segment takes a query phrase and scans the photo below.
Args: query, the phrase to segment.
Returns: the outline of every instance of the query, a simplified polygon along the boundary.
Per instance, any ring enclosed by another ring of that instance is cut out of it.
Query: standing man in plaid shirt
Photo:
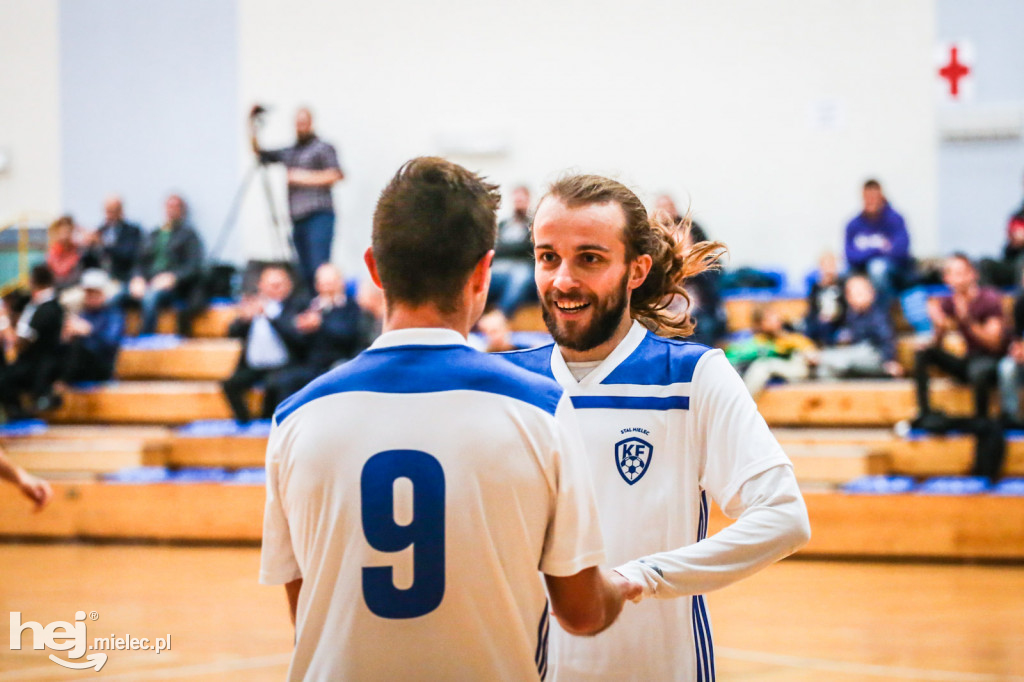
[[[284,163],[287,169],[289,213],[293,224],[293,240],[302,277],[310,291],[314,290],[315,272],[320,265],[330,261],[335,224],[335,214],[331,191],[333,185],[344,178],[333,146],[317,137],[313,129],[311,112],[306,108],[300,108],[296,114],[295,123],[297,140],[294,146],[275,150],[262,150],[259,145],[254,116],[250,117],[252,146],[261,163]]]

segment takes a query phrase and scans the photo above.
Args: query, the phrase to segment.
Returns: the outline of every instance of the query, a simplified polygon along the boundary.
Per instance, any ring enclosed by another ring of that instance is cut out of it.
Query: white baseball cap
[[[109,278],[106,272],[100,269],[89,269],[84,272],[81,278],[81,285],[83,289],[94,290],[100,290],[105,291],[109,284]]]

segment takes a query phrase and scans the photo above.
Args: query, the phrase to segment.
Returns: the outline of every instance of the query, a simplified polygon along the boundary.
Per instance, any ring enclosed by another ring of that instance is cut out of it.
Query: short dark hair
[[[967,265],[973,270],[977,269],[973,261],[966,253],[959,251],[952,253],[949,257],[950,261],[954,259],[959,260],[963,262]]]
[[[46,263],[41,263],[34,266],[30,271],[29,282],[32,287],[38,289],[45,289],[55,285],[55,277],[53,272]]]
[[[873,178],[866,180],[863,186],[864,190],[872,189],[881,191],[881,185],[879,181]]]
[[[381,194],[373,217],[372,248],[386,299],[389,303],[400,302],[416,306],[430,303],[449,314],[455,310],[454,294],[464,285],[479,260],[494,247],[497,234],[496,211],[500,203],[498,187],[460,166],[439,157],[419,157],[404,164]]]

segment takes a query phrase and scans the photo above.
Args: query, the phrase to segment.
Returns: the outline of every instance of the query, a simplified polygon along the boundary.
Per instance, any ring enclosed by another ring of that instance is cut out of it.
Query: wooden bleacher
[[[211,310],[195,321],[198,338],[156,349],[126,348],[118,358],[118,383],[70,392],[63,407],[48,417],[55,424],[38,434],[0,437],[0,442],[14,461],[53,480],[57,498],[43,514],[29,514],[27,501],[12,495],[0,496],[0,536],[257,542],[261,532],[263,486],[210,483],[111,483],[100,480],[104,474],[125,468],[151,466],[237,469],[263,466],[266,436],[187,432],[176,427],[200,420],[228,419],[230,415],[217,381],[229,375],[238,359],[239,343],[222,337],[234,311],[224,307]],[[916,408],[911,381],[876,381],[808,383],[770,387],[759,399],[759,407],[792,460],[806,495],[814,536],[804,553],[814,555],[1024,559],[1024,499],[992,496],[854,495],[835,492],[834,487],[865,475],[904,474],[920,477],[968,473],[974,444],[965,436],[903,440],[892,432],[893,423],[914,416]],[[932,382],[934,404],[952,413],[968,413],[972,407],[969,392],[944,380]],[[1024,440],[1010,440],[1006,473],[1024,476]],[[517,330],[543,330],[538,307],[524,309],[512,323]],[[732,327],[740,325],[751,308],[733,300],[727,303]],[[784,315],[802,315],[802,301],[794,300],[784,307]],[[162,331],[173,332],[173,314],[161,317]],[[712,517],[712,531],[727,522],[717,510]],[[254,410],[260,396],[253,394]]]

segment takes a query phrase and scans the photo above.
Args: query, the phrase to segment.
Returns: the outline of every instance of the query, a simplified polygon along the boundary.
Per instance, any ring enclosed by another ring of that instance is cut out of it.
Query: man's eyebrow
[[[583,244],[574,249],[576,252],[589,251],[610,252],[610,248],[599,244]],[[534,245],[535,250],[554,250],[554,247],[550,244],[543,243]]]

